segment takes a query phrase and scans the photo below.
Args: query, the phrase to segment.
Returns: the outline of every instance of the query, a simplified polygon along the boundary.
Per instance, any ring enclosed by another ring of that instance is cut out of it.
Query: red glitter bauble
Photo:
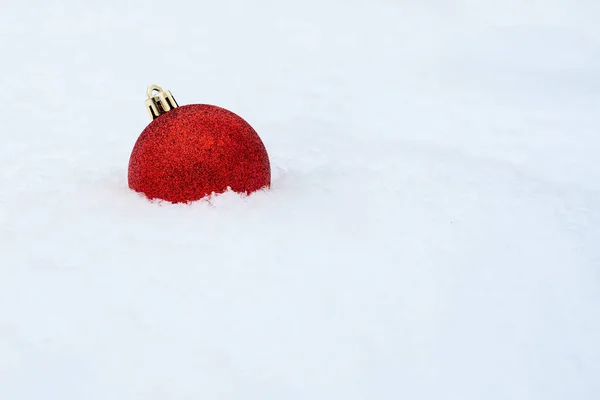
[[[128,175],[129,187],[134,190],[145,194],[149,199],[160,199],[175,203],[195,201],[213,193],[223,193],[229,188],[235,192],[247,194],[270,186],[271,173],[269,158],[264,145],[257,133],[248,123],[239,116],[230,111],[213,105],[193,104],[175,108],[157,117],[143,131],[135,144],[130,158]]]

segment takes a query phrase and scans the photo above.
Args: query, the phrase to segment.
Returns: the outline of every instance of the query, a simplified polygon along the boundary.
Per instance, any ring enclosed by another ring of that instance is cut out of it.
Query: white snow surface
[[[0,23],[0,398],[8,400],[327,399],[486,399],[592,400],[600,398],[600,1],[594,0],[492,0],[479,2],[466,0],[144,1],[1,1]],[[132,146],[149,121],[144,106],[146,86],[155,83],[171,90],[180,104],[207,103],[226,107],[246,119],[264,139],[273,167],[272,189],[247,196],[228,193],[187,205],[152,202],[127,188],[127,167]]]

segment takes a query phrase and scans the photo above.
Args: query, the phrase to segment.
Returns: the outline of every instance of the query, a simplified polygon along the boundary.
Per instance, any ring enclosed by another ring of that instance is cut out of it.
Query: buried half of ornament
[[[194,104],[175,108],[153,120],[143,131],[135,144],[130,158],[128,175],[129,187],[134,190],[145,194],[149,199],[161,199],[175,203],[195,201],[213,193],[222,193],[229,188],[238,193],[250,193],[270,186],[271,172],[268,154],[262,141],[254,129],[244,120],[233,112],[217,106],[201,104]]]

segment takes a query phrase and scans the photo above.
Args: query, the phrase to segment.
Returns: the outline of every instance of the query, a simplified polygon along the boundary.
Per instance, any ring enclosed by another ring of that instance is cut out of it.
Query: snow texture
[[[0,398],[13,400],[322,399],[592,400],[600,398],[600,5],[597,0],[493,0],[482,2],[464,0],[144,1],[1,1],[0,19]],[[171,90],[180,104],[207,103],[225,107],[244,117],[260,134],[272,158],[273,188],[244,198],[232,192],[186,206],[151,202],[127,188],[127,163],[135,140],[149,121],[143,104],[146,86],[155,83]]]

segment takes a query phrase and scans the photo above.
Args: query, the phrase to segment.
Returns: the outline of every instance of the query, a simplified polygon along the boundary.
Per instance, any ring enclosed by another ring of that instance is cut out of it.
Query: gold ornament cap
[[[148,111],[152,120],[156,119],[161,115],[175,108],[179,107],[171,92],[168,90],[163,90],[160,86],[154,85],[150,85],[147,90],[147,99],[145,103]]]

